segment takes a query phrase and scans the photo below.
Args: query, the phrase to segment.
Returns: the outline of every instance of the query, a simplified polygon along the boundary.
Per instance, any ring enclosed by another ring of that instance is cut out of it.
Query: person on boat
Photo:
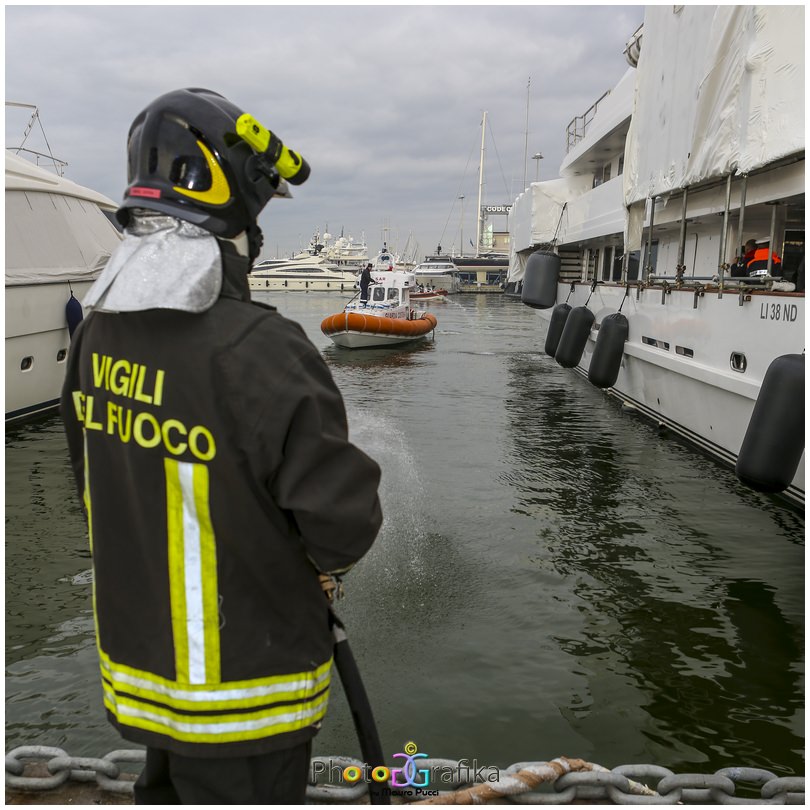
[[[744,252],[742,257],[737,256],[734,262],[730,267],[730,275],[733,277],[743,277],[748,275],[747,263],[753,258],[757,245],[756,240],[750,239],[744,244]]]
[[[203,89],[181,89],[158,97],[135,118],[128,137],[128,186],[117,214],[126,235],[85,300],[86,317],[73,335],[61,405],[71,462],[88,521],[93,563],[95,620],[107,717],[125,739],[146,746],[146,764],[134,787],[136,804],[304,804],[312,741],[326,713],[333,651],[328,594],[373,544],[382,521],[378,464],[349,441],[344,401],[321,355],[298,324],[250,298],[247,274],[262,245],[257,216],[279,187],[279,172],[301,172],[306,165],[296,153],[272,152],[254,135],[268,130],[246,131],[244,111],[219,94]]]
[[[759,276],[764,276],[768,274],[768,267],[769,257],[771,260],[771,276],[781,276],[781,258],[774,252],[770,250],[770,239],[763,239],[756,242],[753,253],[746,262],[747,275],[752,277]]]
[[[365,305],[368,300],[368,292],[369,286],[372,282],[371,272],[372,264],[368,263],[361,273],[359,285],[360,284],[361,293],[360,298],[361,302]]]

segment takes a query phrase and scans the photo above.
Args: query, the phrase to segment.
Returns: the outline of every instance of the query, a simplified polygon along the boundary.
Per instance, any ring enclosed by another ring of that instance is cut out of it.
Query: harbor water
[[[374,547],[345,580],[345,598],[338,606],[373,704],[384,750],[393,756],[410,740],[431,757],[464,758],[499,767],[567,755],[602,764],[653,763],[679,772],[706,773],[735,764],[770,769],[778,775],[804,775],[804,520],[799,511],[746,488],[726,469],[617,403],[543,353],[545,330],[539,313],[501,295],[460,295],[423,305],[439,317],[435,338],[405,349],[338,350],[320,333],[319,323],[349,297],[327,293],[259,293],[258,297],[301,323],[324,356],[345,398],[352,439],[381,464],[384,525]],[[58,415],[6,431],[6,750],[22,744],[59,745],[72,756],[97,756],[127,746],[105,721],[93,634],[90,557]],[[314,754],[360,756],[349,713],[338,680]]]

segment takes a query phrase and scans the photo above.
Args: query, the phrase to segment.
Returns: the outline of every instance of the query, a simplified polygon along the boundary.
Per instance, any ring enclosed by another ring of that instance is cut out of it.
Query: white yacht
[[[460,283],[459,281],[458,268],[454,262],[449,259],[439,258],[433,259],[429,258],[416,265],[413,269],[417,285],[424,285],[443,289],[450,293],[458,292]]]
[[[778,492],[796,504],[804,504],[804,19],[802,6],[647,6],[644,23],[624,50],[631,65],[619,83],[567,127],[568,150],[558,179],[535,183],[516,199],[510,215],[511,256],[506,289],[540,312],[546,331],[545,354],[589,377],[589,381],[731,466],[743,482],[761,491]],[[734,271],[734,261],[751,238],[770,242],[770,252],[781,256],[781,268],[771,257],[764,276],[750,277]]]
[[[343,292],[355,290],[358,276],[353,270],[343,269],[322,257],[306,255],[289,259],[273,259],[261,261],[255,265],[248,277],[250,290],[255,291],[330,291]]]
[[[324,234],[324,244],[317,231],[311,239],[308,248],[287,259],[266,259],[255,264],[248,277],[250,290],[255,291],[332,291],[343,292],[355,289],[361,267],[356,265],[357,257],[365,252],[365,244],[354,246],[353,239],[328,245],[329,234]]]
[[[79,304],[122,237],[111,219],[118,206],[105,196],[76,184],[7,151],[5,170],[5,406],[7,421],[17,420],[58,407],[70,342],[67,307],[72,295]],[[80,310],[71,309],[71,319]]]
[[[357,243],[353,237],[341,235],[335,238],[327,232],[323,236],[323,247],[320,253],[330,262],[342,269],[358,272],[362,270],[369,261],[367,245],[363,238]]]

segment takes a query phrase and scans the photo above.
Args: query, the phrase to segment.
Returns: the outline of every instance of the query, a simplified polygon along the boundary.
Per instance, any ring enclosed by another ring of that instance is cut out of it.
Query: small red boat
[[[410,293],[410,300],[443,300],[448,294],[448,290],[441,288],[443,289],[426,289],[423,291],[415,291]]]

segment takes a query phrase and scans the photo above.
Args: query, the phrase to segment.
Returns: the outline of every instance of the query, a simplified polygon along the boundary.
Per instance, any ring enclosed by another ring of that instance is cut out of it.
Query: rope
[[[501,175],[502,180],[504,184],[505,191],[507,199],[511,196],[510,192],[508,188],[497,148],[497,145],[495,141],[494,133],[492,129],[489,119],[487,123],[491,137]]]
[[[450,792],[424,800],[411,803],[423,805],[450,804],[456,805],[478,804],[531,792],[544,783],[553,782],[569,773],[592,771],[602,773],[611,773],[609,769],[580,759],[570,759],[566,757],[559,757],[549,762],[526,765],[521,769],[502,778],[498,782],[481,784],[461,790]],[[627,780],[631,788],[630,792],[636,795],[657,796],[656,792],[639,783]]]
[[[598,281],[594,280],[591,286],[591,290],[587,300],[586,301],[584,306],[587,307],[591,297],[597,286],[597,282]]]
[[[440,238],[437,244],[441,245],[444,240],[444,237],[451,217],[454,211],[456,202],[459,197],[459,193],[463,185],[466,175],[476,144],[473,144],[467,159],[464,172],[460,181],[455,198],[451,206],[449,214]]]
[[[551,242],[552,246],[556,245],[557,238],[559,233],[563,216],[567,208],[568,203],[567,201],[563,204],[560,215],[555,231],[554,235]]]
[[[569,292],[567,297],[565,303],[568,303],[568,301],[575,290],[575,284],[573,281],[570,286]]]
[[[623,297],[622,301],[618,310],[619,314],[621,312],[624,302],[626,301],[629,296],[630,285],[628,284],[627,284],[625,289],[625,293]]]

